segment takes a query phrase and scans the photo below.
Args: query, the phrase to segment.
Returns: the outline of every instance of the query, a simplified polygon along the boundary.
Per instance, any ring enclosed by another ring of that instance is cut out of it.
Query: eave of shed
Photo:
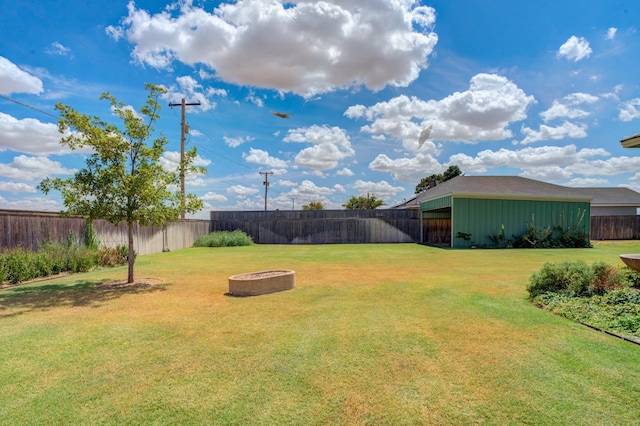
[[[624,148],[640,148],[640,134],[636,134],[636,135],[630,137],[622,140],[621,143]]]

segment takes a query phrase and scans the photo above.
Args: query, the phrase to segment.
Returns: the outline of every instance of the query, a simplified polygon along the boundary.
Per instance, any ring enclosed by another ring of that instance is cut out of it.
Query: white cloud
[[[181,104],[183,98],[188,103],[201,103],[197,105],[190,106],[190,108],[195,108],[195,111],[206,111],[216,107],[216,103],[211,98],[215,96],[226,96],[226,91],[212,88],[204,89],[202,85],[191,76],[182,76],[176,78],[176,83],[167,88],[168,92],[161,97],[172,104]]]
[[[243,143],[252,141],[254,138],[248,136],[244,137],[231,137],[223,136],[223,139],[226,145],[233,148],[237,147],[243,144]]]
[[[585,38],[581,37],[571,36],[559,49],[557,55],[559,57],[564,57],[575,62],[577,62],[585,58],[588,58],[592,52],[592,50],[589,45],[589,42]]]
[[[361,131],[377,134],[385,134],[402,141],[404,149],[417,151],[419,134],[427,125],[432,125],[431,138],[437,140],[464,141],[499,140],[512,137],[512,133],[508,127],[511,123],[525,119],[528,105],[535,102],[534,96],[527,96],[523,90],[503,76],[492,74],[478,74],[470,80],[469,89],[463,92],[457,92],[438,101],[434,100],[424,101],[416,97],[399,96],[386,102],[381,102],[368,108],[358,105],[348,108],[345,113],[346,117],[355,118],[364,117],[373,124],[362,127]],[[420,151],[437,152],[437,146],[428,140]]]
[[[336,175],[341,176],[352,176],[354,175],[353,171],[348,168],[344,168],[336,172]]]
[[[553,127],[554,126],[541,125],[537,131],[531,128],[523,126],[521,130],[524,135],[526,135],[524,139],[518,143],[524,145],[543,140],[559,140],[567,137],[572,138],[583,138],[587,136],[586,130],[587,126],[583,124],[575,124],[565,120],[561,125]]]
[[[36,193],[36,188],[32,185],[27,184],[23,183],[13,182],[8,182],[0,181],[0,192],[23,193]]]
[[[201,200],[205,201],[222,202],[226,202],[228,198],[221,194],[219,194],[212,192],[207,192],[206,194],[200,197]]]
[[[246,187],[242,185],[233,185],[227,189],[227,193],[233,196],[240,197],[247,197],[255,194],[259,192],[259,190],[255,188],[251,187]]]
[[[288,166],[287,162],[278,158],[270,156],[268,152],[263,150],[258,149],[250,148],[249,154],[243,153],[242,156],[247,162],[264,165],[269,167],[280,168],[287,168]]]
[[[617,28],[614,27],[610,27],[607,32],[605,39],[609,40],[613,40],[616,36],[617,32]]]
[[[352,149],[350,139],[344,130],[338,127],[333,127],[313,125],[307,128],[290,129],[283,141],[288,142],[309,143],[314,145],[300,151],[295,158],[295,165],[308,167],[317,171],[322,171],[336,168],[341,160],[355,155],[355,151]]]
[[[623,121],[627,122],[635,119],[640,118],[640,98],[635,98],[620,105],[619,110],[619,118]]]
[[[49,154],[62,154],[69,153],[72,151],[60,144],[61,135],[58,131],[58,125],[51,123],[44,123],[34,118],[17,119],[9,115],[0,112],[0,133],[3,137],[0,141],[0,151],[10,150],[20,152],[38,155]],[[75,152],[88,152],[87,148]]]
[[[414,158],[406,158],[390,159],[386,154],[379,154],[369,165],[369,169],[377,171],[390,173],[395,180],[412,183],[416,184],[422,178],[431,174],[441,172],[442,166],[432,155],[420,150]]]
[[[64,168],[61,163],[54,161],[42,156],[36,157],[20,155],[15,157],[11,163],[5,164],[0,163],[0,176],[21,180],[28,181],[50,177],[54,175],[71,175],[77,170]]]
[[[134,45],[132,56],[136,62],[158,68],[169,68],[175,60],[190,65],[202,64],[215,71],[217,77],[227,82],[300,94],[308,97],[333,90],[363,85],[372,90],[379,90],[389,85],[405,87],[417,78],[421,69],[427,67],[427,59],[437,43],[437,36],[432,30],[435,23],[435,9],[410,1],[367,0],[347,3],[337,0],[306,2],[241,0],[231,3],[221,3],[210,13],[188,1],[179,2],[178,6],[153,15],[129,2],[127,16],[123,18],[119,27],[107,27],[107,33],[116,40],[123,36]]]
[[[71,54],[71,50],[60,43],[56,41],[52,43],[50,48],[46,50],[46,53],[51,54],[63,56],[67,56]]]
[[[393,186],[385,181],[374,182],[370,181],[356,180],[351,186],[358,191],[359,195],[371,194],[380,199],[386,201],[393,197],[400,192],[404,191],[405,187]]]
[[[640,157],[613,157],[604,149],[592,149],[588,148],[578,149],[574,144],[563,146],[528,147],[518,150],[501,149],[497,151],[485,150],[480,152],[474,157],[462,153],[451,156],[448,163],[457,165],[466,173],[484,173],[493,168],[502,168],[506,167],[520,170],[522,175],[528,177],[545,181],[563,181],[582,176],[590,178],[601,176],[612,176],[624,173],[633,173],[640,168]]]
[[[9,209],[35,211],[53,211],[58,212],[63,210],[64,208],[61,203],[53,199],[44,197],[31,197],[13,201],[9,201],[1,197],[0,198],[0,208]]]
[[[38,78],[22,70],[13,63],[4,57],[0,55],[0,94],[5,95],[9,95],[13,93],[19,93],[40,94],[44,91],[42,81]]]

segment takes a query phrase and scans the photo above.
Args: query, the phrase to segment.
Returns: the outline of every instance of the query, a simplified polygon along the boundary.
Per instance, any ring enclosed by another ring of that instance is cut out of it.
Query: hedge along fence
[[[0,210],[0,249],[12,249],[20,247],[30,250],[37,250],[43,241],[48,240],[55,242],[66,240],[71,235],[75,244],[84,244],[87,230],[85,219],[78,217],[62,217],[59,213],[7,210]],[[191,247],[198,236],[205,235],[210,232],[210,220],[184,220],[179,222],[172,222],[168,223],[165,230],[159,226],[144,226],[134,225],[134,249],[138,255],[151,254],[169,250],[171,251]],[[119,245],[128,246],[127,227],[126,223],[115,226],[103,220],[95,220],[92,225],[101,247],[115,247]]]
[[[253,238],[254,242],[261,244],[331,244],[354,243],[397,243],[420,242],[420,212],[415,210],[385,209],[383,210],[323,210],[299,211],[211,211],[212,231],[232,231],[238,229],[245,232]]]

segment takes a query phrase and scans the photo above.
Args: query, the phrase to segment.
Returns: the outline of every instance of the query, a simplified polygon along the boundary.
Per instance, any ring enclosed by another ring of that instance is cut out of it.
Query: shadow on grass
[[[151,293],[161,291],[165,291],[168,284],[146,285],[138,285],[127,287],[98,287],[105,281],[89,281],[79,280],[74,283],[68,284],[52,284],[21,286],[8,289],[0,292],[0,319],[21,315],[33,311],[40,311],[63,307],[91,307],[95,308],[126,295]]]

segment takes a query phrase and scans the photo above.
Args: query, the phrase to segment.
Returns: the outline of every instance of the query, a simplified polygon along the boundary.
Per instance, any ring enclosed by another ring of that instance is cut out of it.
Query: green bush
[[[33,261],[34,254],[21,248],[20,248],[4,253],[4,265],[6,272],[6,280],[13,284],[16,284],[23,281],[27,281],[37,277],[37,271],[34,260]]]
[[[550,263],[544,264],[541,270],[534,273],[530,278],[530,282],[527,288],[531,299],[546,292],[557,292],[566,291],[578,296],[588,294],[590,290],[590,286],[594,278],[593,270],[585,262],[579,261],[571,261],[573,262]]]
[[[253,239],[244,232],[240,230],[233,231],[218,231],[197,238],[194,243],[194,247],[217,247],[240,246],[244,246],[253,244]]]
[[[624,282],[629,286],[636,289],[640,289],[640,273],[626,266],[621,269],[621,273],[623,277]]]

